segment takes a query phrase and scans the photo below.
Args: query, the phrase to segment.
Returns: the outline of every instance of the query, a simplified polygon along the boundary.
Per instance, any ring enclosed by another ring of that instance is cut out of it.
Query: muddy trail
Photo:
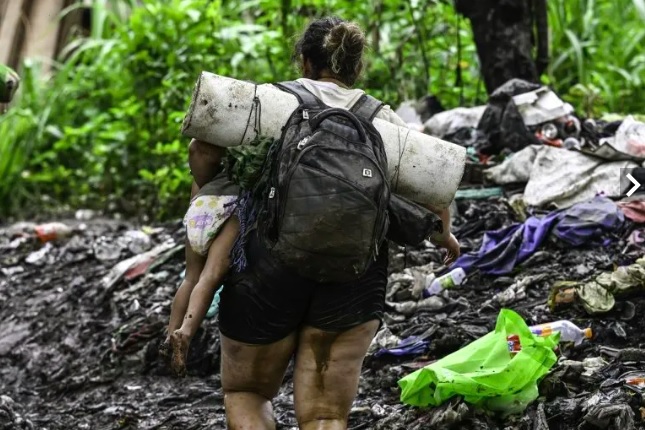
[[[638,226],[628,222],[609,245],[573,248],[551,238],[510,276],[471,275],[463,286],[445,293],[443,306],[402,313],[391,307],[384,320],[391,333],[401,339],[424,334],[429,345],[422,353],[400,356],[370,354],[366,359],[358,397],[350,417],[350,429],[577,429],[618,429],[643,428],[644,405],[640,387],[625,384],[625,373],[645,368],[645,297],[636,294],[618,299],[612,312],[591,318],[577,303],[552,312],[547,305],[550,288],[558,280],[579,281],[633,262],[642,255],[641,247],[628,245],[626,237]],[[216,318],[206,320],[190,348],[187,379],[175,379],[157,354],[168,318],[171,299],[182,277],[184,232],[180,222],[144,228],[147,238],[128,232],[142,227],[113,219],[66,220],[77,231],[65,240],[43,244],[18,234],[31,226],[5,226],[0,232],[0,429],[225,429],[225,418],[219,376],[219,344]],[[539,384],[540,396],[522,415],[503,418],[480,411],[456,397],[438,408],[411,408],[400,403],[397,380],[424,365],[455,351],[492,330],[502,304],[521,314],[529,325],[565,318],[594,331],[594,338],[577,347],[563,345],[558,352],[559,361]],[[510,225],[517,216],[505,199],[494,198],[479,202],[461,201],[455,225],[464,252],[479,248],[484,232]],[[440,268],[441,253],[430,244],[416,249],[391,248],[389,303],[402,303],[411,299],[419,275]],[[279,429],[296,428],[290,370],[279,396],[274,403]],[[125,271],[113,272],[116,263],[146,252],[149,258],[141,258]],[[507,291],[502,302],[498,292]]]

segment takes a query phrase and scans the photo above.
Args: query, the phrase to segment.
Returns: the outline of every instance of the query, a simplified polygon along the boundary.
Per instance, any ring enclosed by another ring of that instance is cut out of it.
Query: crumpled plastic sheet
[[[486,105],[469,108],[461,107],[438,113],[431,117],[424,125],[424,132],[433,136],[441,138],[454,133],[463,128],[476,128],[487,106]]]
[[[560,208],[564,208],[592,199],[596,194],[603,193],[608,196],[621,196],[620,181],[621,169],[640,167],[637,163],[630,161],[622,161],[610,162],[578,152],[555,147],[534,145],[526,148],[516,153],[499,165],[486,170],[485,175],[487,179],[499,185],[509,184],[521,182],[527,184],[524,193],[524,199],[529,206],[542,206],[553,204]]]

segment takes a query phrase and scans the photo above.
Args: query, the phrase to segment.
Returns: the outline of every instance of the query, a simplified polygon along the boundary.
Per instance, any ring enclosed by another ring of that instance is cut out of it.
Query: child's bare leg
[[[189,344],[200,326],[212,302],[215,292],[229,269],[230,263],[230,252],[239,233],[239,220],[233,216],[227,220],[209,248],[208,256],[199,280],[192,291],[183,322],[180,328],[172,333],[170,340],[173,353],[171,365],[176,374],[181,375],[185,374],[185,365]]]
[[[161,356],[168,356],[170,352],[169,347],[170,335],[181,326],[188,304],[190,296],[194,288],[198,281],[207,258],[194,252],[188,240],[186,240],[185,247],[186,271],[184,279],[175,294],[171,307],[170,321],[167,330],[167,336],[165,342],[161,345],[160,352]],[[195,182],[192,182],[191,199],[197,194],[199,188]]]
[[[186,272],[185,277],[174,297],[171,307],[170,321],[168,327],[168,336],[181,327],[187,308],[188,308],[191,295],[199,281],[200,277],[206,262],[207,258],[194,252],[187,239],[185,248],[186,264]]]

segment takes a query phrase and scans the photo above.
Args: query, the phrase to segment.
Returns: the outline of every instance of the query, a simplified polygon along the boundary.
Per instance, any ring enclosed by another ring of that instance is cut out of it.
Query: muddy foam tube
[[[283,127],[299,104],[296,97],[269,84],[259,85],[217,75],[203,71],[196,85],[188,112],[183,123],[182,132],[184,136],[219,146],[228,147],[249,143],[256,135],[255,129],[259,129],[261,135],[279,138]],[[377,118],[373,123],[382,136],[387,156],[392,191],[414,201],[440,208],[448,207],[454,198],[464,172],[466,157],[466,152],[464,148],[419,132],[395,125]],[[260,109],[254,101],[257,97]]]

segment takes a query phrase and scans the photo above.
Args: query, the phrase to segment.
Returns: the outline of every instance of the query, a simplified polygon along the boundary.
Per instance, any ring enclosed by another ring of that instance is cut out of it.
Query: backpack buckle
[[[307,137],[305,137],[297,144],[297,148],[298,150],[302,150],[308,141],[309,139],[308,135]]]
[[[303,120],[304,119],[309,119],[309,113],[307,109],[304,109],[302,113]]]

